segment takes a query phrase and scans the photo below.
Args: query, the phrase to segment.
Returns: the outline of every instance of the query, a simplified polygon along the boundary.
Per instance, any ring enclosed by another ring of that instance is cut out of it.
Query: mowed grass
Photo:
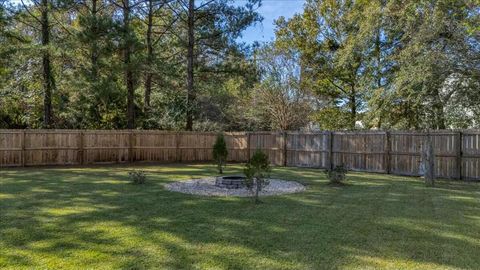
[[[440,181],[436,188],[425,188],[420,179],[376,174],[350,173],[349,185],[341,187],[328,185],[322,170],[291,168],[274,168],[274,177],[296,180],[307,185],[309,189],[304,193],[264,198],[262,205],[255,205],[247,198],[204,197],[175,193],[164,190],[163,184],[174,181],[215,175],[215,167],[210,165],[160,165],[162,166],[121,167],[1,169],[0,174],[0,269],[476,269],[480,268],[480,184],[474,183]],[[129,184],[127,172],[133,168],[148,171],[148,184],[141,186]],[[229,165],[227,173],[241,172],[241,165]]]

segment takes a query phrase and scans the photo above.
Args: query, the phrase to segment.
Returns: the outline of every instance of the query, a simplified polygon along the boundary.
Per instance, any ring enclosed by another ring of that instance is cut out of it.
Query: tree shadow
[[[129,185],[126,172],[131,168],[91,168],[6,170],[2,172],[0,183],[0,257],[6,257],[2,266],[14,265],[36,268],[50,267],[38,258],[63,263],[65,268],[80,266],[128,269],[173,268],[262,269],[332,269],[350,266],[405,268],[414,263],[419,268],[437,267],[472,268],[480,264],[479,250],[480,246],[479,186],[454,182],[439,182],[439,187],[432,189],[423,187],[421,182],[413,178],[353,173],[348,188],[331,187],[321,171],[313,170],[280,168],[274,170],[275,177],[292,180],[299,179],[308,183],[308,189],[305,193],[263,198],[264,204],[255,206],[248,198],[204,197],[170,192],[163,189],[163,184],[175,180],[210,176],[213,168],[203,165],[186,166],[144,166],[149,178],[146,185]],[[239,166],[230,166],[226,169],[233,173],[239,170]]]

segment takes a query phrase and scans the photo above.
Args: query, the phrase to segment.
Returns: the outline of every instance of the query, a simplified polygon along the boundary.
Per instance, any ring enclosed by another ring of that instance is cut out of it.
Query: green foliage
[[[478,121],[480,117],[478,113],[478,106],[469,102],[473,99],[478,105],[478,88],[480,84],[479,58],[471,56],[480,54],[480,36],[471,33],[468,26],[470,21],[479,19],[478,6],[467,0],[452,1],[448,0],[441,0],[432,5],[427,1],[408,1],[404,3],[392,3],[391,7],[396,10],[398,20],[393,23],[393,31],[400,33],[402,40],[406,40],[396,58],[398,65],[398,70],[393,81],[393,86],[398,96],[403,97],[396,102],[408,112],[407,119],[407,127],[419,129],[428,128],[447,128],[447,123],[454,127],[461,127],[465,122],[464,117],[458,118],[458,124],[452,119],[459,110],[464,112],[459,114],[463,116],[469,115],[470,120]],[[455,108],[457,112],[449,113]]]
[[[144,171],[135,170],[133,171],[128,172],[129,178],[132,184],[145,184],[147,179],[146,175]]]
[[[219,133],[217,136],[215,143],[213,146],[213,158],[215,162],[217,165],[217,167],[219,174],[223,174],[223,169],[226,164],[228,153],[226,142],[223,134]]]
[[[287,48],[299,53],[300,61],[302,68],[302,80],[328,107],[335,106],[349,113],[348,128],[353,130],[358,119],[358,113],[364,104],[365,88],[361,86],[360,82],[366,75],[366,60],[362,55],[362,46],[356,42],[356,38],[359,34],[359,28],[357,20],[352,19],[351,15],[355,12],[356,7],[353,1],[307,1],[303,15],[296,15],[289,21],[280,21],[276,23],[280,29],[277,33],[277,44],[282,47]]]
[[[245,181],[246,187],[252,191],[252,195],[254,199],[255,203],[259,203],[259,193],[268,183],[268,178],[270,174],[271,170],[269,163],[269,159],[268,155],[261,151],[262,150],[257,149],[252,156],[245,166],[244,171],[245,177],[246,175]]]
[[[322,103],[321,110],[335,107],[340,111],[349,113],[348,128],[355,128],[355,121],[364,121],[364,127],[409,129],[459,127],[476,127],[480,123],[478,88],[480,84],[479,58],[474,56],[480,54],[480,36],[474,33],[480,19],[479,6],[469,0],[409,1],[334,1],[308,0],[303,13],[288,20],[281,19],[277,21],[277,45],[294,51],[299,54],[301,64],[304,71],[302,81],[316,92]],[[339,121],[331,121],[319,124],[334,129],[345,129],[345,118],[341,117]]]
[[[48,1],[48,7],[44,8],[41,1],[25,1],[26,6],[10,1],[0,0],[0,128],[41,128],[44,115],[45,80],[51,83],[53,127],[62,128],[117,129],[127,127],[127,96],[134,104],[135,128],[180,130],[185,128],[186,114],[193,112],[194,129],[204,131],[302,129],[313,121],[322,129],[353,129],[360,120],[365,128],[392,129],[453,128],[477,128],[480,124],[480,37],[478,33],[480,18],[478,1],[467,0],[345,1],[306,0],[303,11],[290,19],[277,19],[276,39],[272,44],[247,46],[238,41],[243,31],[262,19],[255,10],[260,1],[214,1],[196,2],[194,30],[194,101],[186,102],[187,15],[184,4],[176,0],[165,4],[155,1],[129,1],[131,10],[126,28],[122,5],[128,2],[96,1]],[[48,10],[49,42],[42,46],[41,11]],[[50,62],[48,80],[44,78],[42,56],[48,52]],[[153,4],[151,37],[147,39],[149,2]],[[151,78],[151,102],[146,111],[147,77]],[[125,59],[126,45],[130,54],[129,60]],[[131,75],[127,85],[126,71]]]
[[[155,129],[183,129],[185,125],[186,111],[192,109],[195,115],[195,129],[200,130],[223,130],[231,126],[235,129],[249,125],[237,122],[238,112],[233,104],[242,98],[235,89],[248,92],[256,79],[253,64],[249,59],[250,49],[237,41],[242,31],[261,18],[255,10],[259,0],[250,0],[241,5],[234,4],[230,1],[212,1],[202,4],[196,0],[194,33],[195,37],[195,88],[197,100],[187,109],[185,88],[186,66],[186,37],[185,10],[181,2],[175,1],[167,4],[153,1],[152,25],[150,43],[147,42],[148,1],[126,1],[119,3],[104,1],[82,1],[49,1],[50,37],[49,46],[41,46],[40,7],[41,2],[25,2],[27,7],[0,0],[0,127],[11,128],[23,127],[34,128],[41,126],[43,114],[43,101],[42,52],[49,51],[55,86],[52,98],[54,128],[118,129],[127,127],[127,89],[133,89],[134,109],[136,128]],[[151,108],[145,112],[144,103],[147,74],[151,74]],[[125,26],[123,5],[130,2],[130,15]],[[128,84],[125,74],[128,70],[132,74]],[[220,96],[216,90],[231,88]],[[130,56],[127,62],[125,55],[128,44]]]
[[[318,124],[321,129],[325,130],[329,130],[348,129],[350,124],[349,122],[350,118],[348,111],[342,110],[342,108],[334,107],[328,107],[317,111],[312,117],[314,121]]]
[[[334,167],[336,168],[330,169],[325,171],[326,174],[328,179],[329,179],[330,183],[335,184],[339,184],[343,182],[346,178],[347,169],[342,165],[338,165]]]

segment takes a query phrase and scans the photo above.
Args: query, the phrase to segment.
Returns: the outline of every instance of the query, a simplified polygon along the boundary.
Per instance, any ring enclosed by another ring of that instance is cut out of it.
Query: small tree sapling
[[[213,158],[217,166],[219,174],[223,174],[223,169],[226,163],[228,152],[224,136],[221,133],[217,135],[216,141],[213,147]]]
[[[270,168],[268,155],[264,153],[260,150],[256,150],[244,169],[244,173],[246,177],[245,180],[246,187],[250,190],[254,199],[255,203],[259,203],[259,192],[268,184],[268,180],[269,174],[271,170]]]

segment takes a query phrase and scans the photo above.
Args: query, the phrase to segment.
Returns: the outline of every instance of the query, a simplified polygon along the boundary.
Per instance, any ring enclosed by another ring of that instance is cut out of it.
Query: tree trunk
[[[43,51],[42,60],[43,85],[44,91],[44,122],[43,124],[45,128],[52,128],[52,90],[54,86],[54,80],[52,72],[50,56],[49,49],[48,47],[50,43],[50,28],[48,16],[49,9],[49,5],[48,0],[42,0],[41,15],[42,42],[42,47]]]
[[[438,129],[446,129],[445,118],[443,104],[441,104],[441,101],[439,101],[434,105],[435,117],[435,128]]]
[[[89,78],[91,94],[96,94],[98,90],[98,85],[100,85],[99,80],[98,72],[99,68],[98,65],[99,53],[99,49],[97,44],[99,37],[98,21],[97,14],[98,10],[97,5],[98,0],[92,0],[92,6],[90,12],[92,24],[90,26],[90,30],[93,37],[90,46],[90,58],[91,64]],[[101,115],[99,107],[99,99],[94,99],[90,106],[93,110],[93,118],[99,123],[101,119]]]
[[[377,64],[376,71],[376,86],[379,90],[382,86],[382,76],[381,55],[381,39],[380,26],[377,26],[377,29],[375,41],[375,46],[376,66]],[[383,98],[381,102],[380,100],[380,104],[377,108],[380,112],[380,114],[378,118],[377,126],[378,130],[382,128],[383,104]]]
[[[220,157],[219,164],[219,168],[218,166],[219,172],[219,174],[223,174],[223,161]]]
[[[153,17],[153,0],[148,0],[148,18],[146,38],[147,48],[147,62],[145,78],[144,106],[144,113],[147,114],[150,108],[150,100],[152,89],[152,79],[153,73],[152,75],[153,53],[152,35]]]
[[[193,104],[195,100],[194,79],[194,67],[195,63],[194,49],[195,45],[194,28],[194,24],[195,0],[189,0],[188,15],[187,28],[188,26],[188,37],[187,60],[187,90],[186,113],[186,130],[191,131],[193,128]]]
[[[350,97],[350,118],[351,116],[350,123],[350,129],[354,130],[355,128],[356,122],[357,108],[356,103],[356,99],[354,87],[352,87],[352,94]]]
[[[434,159],[435,159],[432,140],[430,134],[428,134],[425,139],[424,141],[424,145],[422,153],[422,163],[424,172],[423,173],[424,178],[426,186],[430,187],[434,186],[434,181],[435,177],[434,170]]]
[[[124,53],[124,60],[125,76],[127,91],[127,128],[133,129],[135,125],[134,98],[134,87],[133,74],[131,64],[131,40],[130,33],[131,35],[130,24],[130,9],[129,0],[125,0],[123,8],[124,32],[124,46],[125,44]]]
[[[381,77],[382,72],[381,63],[381,50],[380,29],[378,28],[377,30],[375,43],[375,47],[376,65],[377,65],[376,70],[376,80],[377,88],[381,88],[382,86],[381,82],[382,76]]]
[[[255,185],[256,183],[255,190],[255,202],[256,204],[260,203],[259,195],[260,189],[261,187],[260,182],[258,178],[256,178]]]
[[[96,41],[98,40],[98,35],[97,12],[97,0],[92,0],[92,4],[91,15],[94,20],[91,31],[94,37],[94,41],[91,44],[91,79],[94,83],[98,82],[98,46]],[[97,89],[93,88],[92,90],[93,92]]]

